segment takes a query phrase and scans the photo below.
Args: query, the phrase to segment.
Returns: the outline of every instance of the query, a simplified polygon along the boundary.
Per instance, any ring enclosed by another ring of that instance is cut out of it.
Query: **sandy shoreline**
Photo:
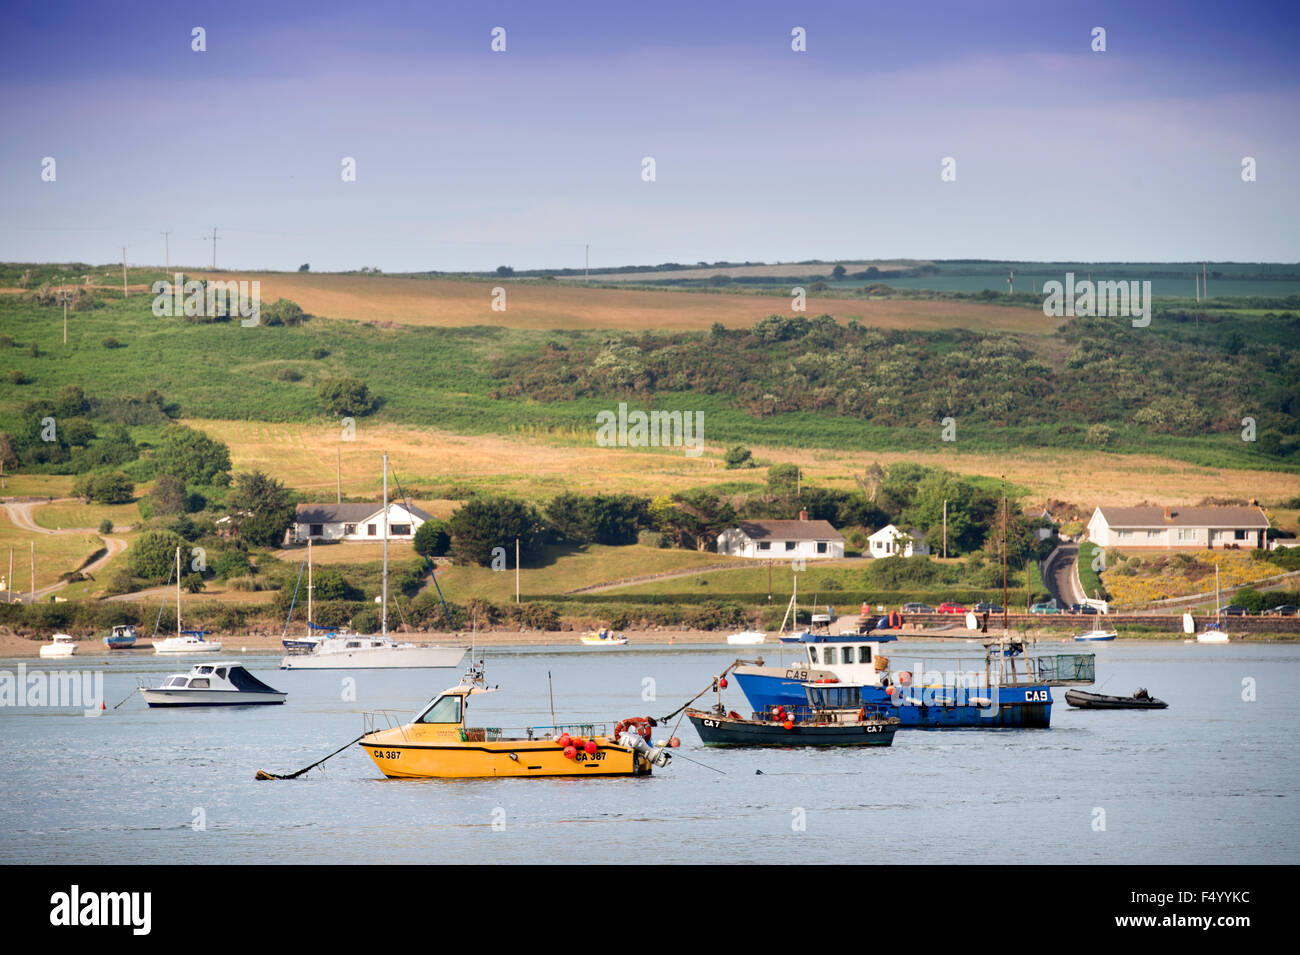
[[[579,640],[583,631],[487,631],[477,633],[474,639],[478,646],[528,646],[583,647]],[[725,645],[727,633],[722,631],[650,630],[646,631],[622,631],[628,639],[627,647],[675,645]],[[224,644],[221,653],[281,653],[281,633],[213,635],[210,639]],[[139,640],[135,649],[111,651],[97,638],[77,639],[77,658],[106,657],[127,659],[138,656],[154,657],[151,641],[146,637]],[[37,658],[42,641],[19,636],[0,627],[0,658]],[[393,633],[394,637],[420,643],[470,646],[470,633],[420,633],[410,634]],[[904,631],[893,634],[900,641],[944,639],[959,644],[990,639],[977,631],[951,630],[943,638]],[[781,645],[774,637],[760,645],[736,645],[735,652],[745,655],[769,653]],[[1070,637],[1059,633],[1041,632],[1026,635],[1044,645],[1074,643]],[[1119,637],[1120,641],[1182,641],[1186,635],[1172,632],[1165,635],[1149,634],[1132,638]],[[1288,638],[1280,633],[1234,636],[1234,642],[1262,642]],[[176,659],[192,659],[189,654]]]

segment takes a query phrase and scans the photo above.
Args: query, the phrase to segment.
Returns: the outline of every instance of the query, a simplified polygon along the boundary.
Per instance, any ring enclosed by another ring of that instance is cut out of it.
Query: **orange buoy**
[[[674,736],[670,738],[669,743],[670,748],[677,748],[681,746],[680,739]]]
[[[786,730],[791,730],[793,727],[793,722],[789,720],[786,720],[783,725]]]
[[[719,688],[726,689],[728,685],[728,682],[725,677],[721,677],[719,681]]]
[[[567,747],[571,744],[571,738],[566,731],[557,741],[562,748]]]
[[[571,760],[575,759],[577,751],[575,747],[570,745],[563,750],[563,754],[566,758]]]
[[[585,744],[584,750],[588,754],[596,754],[598,747],[594,740],[588,740]]]

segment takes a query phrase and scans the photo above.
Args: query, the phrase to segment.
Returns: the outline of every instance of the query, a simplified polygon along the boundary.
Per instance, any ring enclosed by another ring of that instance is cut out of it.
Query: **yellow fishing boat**
[[[490,690],[471,681],[445,690],[411,723],[375,729],[376,714],[368,714],[367,731],[358,742],[387,778],[459,778],[577,776],[648,776],[654,766],[665,767],[671,758],[666,745],[653,746],[650,741],[652,722],[648,717],[635,717],[619,722],[611,734],[605,724],[578,724],[527,728],[521,736],[507,736],[499,728],[466,726],[465,717],[471,696]]]

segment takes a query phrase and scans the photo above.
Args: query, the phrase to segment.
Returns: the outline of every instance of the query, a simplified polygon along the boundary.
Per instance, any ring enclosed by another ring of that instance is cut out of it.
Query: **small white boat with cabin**
[[[580,639],[581,643],[586,646],[607,646],[612,647],[625,645],[629,642],[626,637],[621,634],[616,634],[610,630],[604,628],[598,631],[585,633]]]
[[[149,707],[160,707],[283,704],[288,693],[275,690],[255,677],[238,662],[195,664],[188,674],[172,675],[158,688],[140,687],[141,694]]]
[[[749,630],[731,634],[727,638],[727,643],[733,645],[756,645],[763,644],[766,639],[766,633],[761,631]]]
[[[73,636],[63,633],[54,633],[50,643],[42,643],[38,655],[42,658],[65,658],[73,656],[76,651],[76,645]]]

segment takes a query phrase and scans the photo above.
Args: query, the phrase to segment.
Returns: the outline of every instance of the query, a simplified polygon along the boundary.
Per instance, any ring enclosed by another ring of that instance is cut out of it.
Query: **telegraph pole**
[[[585,250],[585,280],[588,285],[589,283],[589,243],[584,246]]]
[[[165,240],[165,271],[170,273],[169,254],[169,238],[170,232],[168,231],[161,232],[163,233]]]
[[[126,247],[122,247],[122,253],[123,284],[124,294],[124,298],[129,297],[129,292],[127,282]]]
[[[520,554],[520,542],[518,536],[515,541],[516,547],[516,604],[520,603],[520,566],[519,562]]]
[[[945,560],[947,556],[946,547],[946,533],[947,509],[948,499],[944,499],[943,504],[943,532],[942,555]]]
[[[212,269],[216,271],[216,259],[217,237],[217,228],[213,227],[211,240],[212,244]]]

